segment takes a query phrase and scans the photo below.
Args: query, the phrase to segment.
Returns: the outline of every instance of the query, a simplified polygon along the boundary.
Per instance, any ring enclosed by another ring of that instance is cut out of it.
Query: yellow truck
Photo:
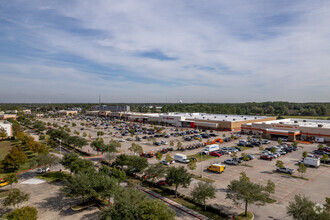
[[[218,164],[212,164],[206,168],[209,169],[207,170],[214,172],[221,173],[225,170],[226,166],[220,163]]]

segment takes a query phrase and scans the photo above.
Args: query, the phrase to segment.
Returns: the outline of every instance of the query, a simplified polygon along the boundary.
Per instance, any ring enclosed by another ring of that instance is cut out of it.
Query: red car
[[[218,152],[212,151],[214,152],[210,152],[209,154],[216,157],[220,157],[222,155]]]
[[[156,183],[158,186],[167,185],[167,184],[166,180],[161,180]]]
[[[272,156],[266,155],[261,155],[260,158],[264,160],[270,160],[270,161],[274,158]]]

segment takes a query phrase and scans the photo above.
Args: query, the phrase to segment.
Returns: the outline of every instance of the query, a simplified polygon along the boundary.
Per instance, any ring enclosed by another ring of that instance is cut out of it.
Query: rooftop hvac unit
[[[279,122],[279,124],[285,124],[283,122]]]
[[[235,119],[232,120],[235,121]]]
[[[306,120],[303,120],[303,122],[306,122]]]
[[[257,117],[254,118],[257,119]]]
[[[244,118],[244,120],[247,120],[247,118]]]
[[[323,127],[323,124],[318,124],[318,127]]]
[[[294,123],[298,123],[298,121],[294,121]]]
[[[225,117],[227,118],[227,114]]]
[[[245,117],[243,115],[240,117]]]
[[[214,118],[217,118],[215,115]]]

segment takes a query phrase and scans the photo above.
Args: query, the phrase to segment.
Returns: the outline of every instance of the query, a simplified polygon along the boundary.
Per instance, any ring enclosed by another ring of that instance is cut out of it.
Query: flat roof
[[[227,122],[237,121],[241,122],[242,121],[246,121],[253,120],[270,118],[267,116],[260,116],[240,115],[222,114],[218,114],[198,113],[184,113],[174,112],[172,113],[164,114],[162,115],[171,116],[180,116],[184,117],[188,120],[200,120],[219,121],[229,121]]]
[[[284,119],[268,121],[260,122],[247,123],[247,125],[258,124],[276,124],[293,125],[297,125],[300,127],[319,127],[321,124],[322,128],[326,128],[330,129],[330,120],[321,120],[307,119],[291,118],[287,118],[289,119]]]

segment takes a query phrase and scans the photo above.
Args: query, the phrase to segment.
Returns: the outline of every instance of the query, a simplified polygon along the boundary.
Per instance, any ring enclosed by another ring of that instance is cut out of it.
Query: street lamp
[[[203,152],[201,152],[201,178],[203,178],[203,165],[202,160],[203,162],[202,158]]]
[[[61,139],[60,141],[60,156],[61,154]]]

